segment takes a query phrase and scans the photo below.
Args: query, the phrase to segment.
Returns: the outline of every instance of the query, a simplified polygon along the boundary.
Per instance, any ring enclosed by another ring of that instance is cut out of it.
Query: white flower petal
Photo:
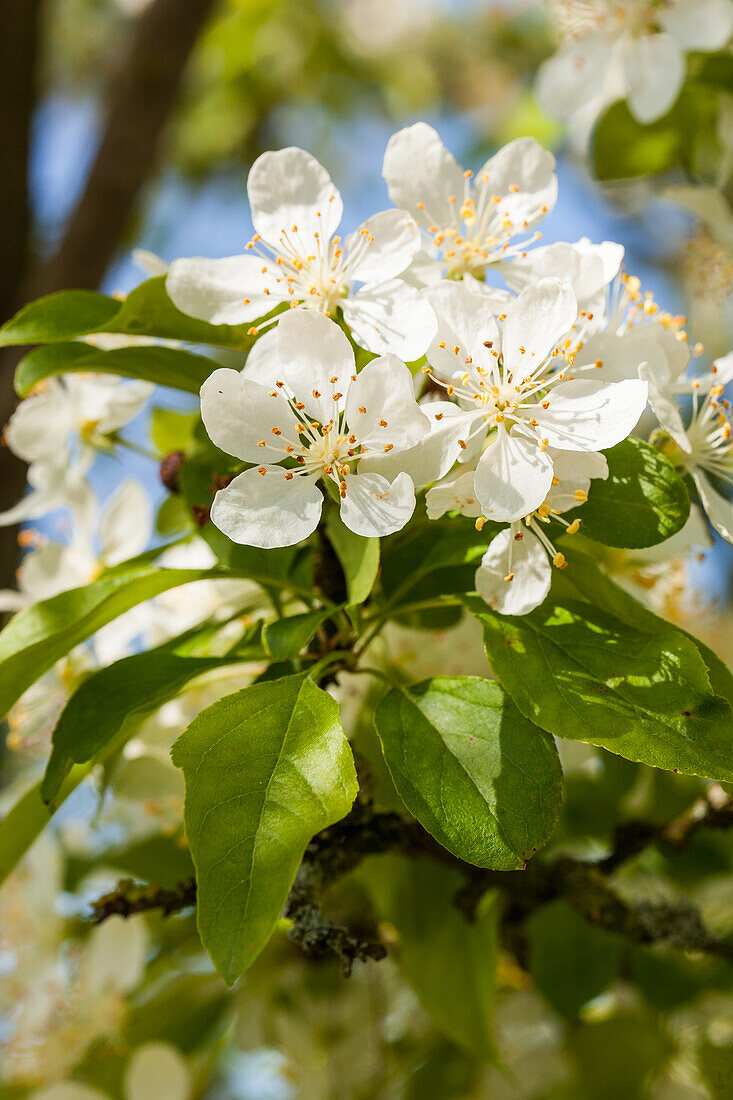
[[[327,171],[311,154],[297,147],[289,147],[276,151],[268,151],[257,158],[250,171],[247,186],[253,222],[256,232],[268,243],[281,250],[281,239],[285,235],[294,242],[300,254],[311,253],[315,234],[319,234],[323,247],[340,224],[343,211],[342,200]]]
[[[569,332],[577,317],[578,310],[576,297],[569,283],[553,279],[543,279],[523,290],[515,302],[508,307],[503,332],[503,355],[505,368],[523,377],[535,370],[550,354],[559,341]]]
[[[536,87],[538,100],[551,116],[566,121],[576,114],[579,108],[599,96],[603,90],[612,56],[606,36],[600,33],[586,35],[565,47],[540,66]]]
[[[164,1042],[151,1042],[138,1047],[131,1057],[125,1072],[124,1083],[125,1100],[186,1100],[190,1097],[193,1084],[192,1074],[184,1058],[172,1044]]]
[[[11,417],[5,429],[4,439],[11,451],[26,462],[61,461],[69,439],[75,427],[72,404],[62,386],[58,383],[49,385],[46,391],[30,397],[20,403]]]
[[[441,376],[449,378],[471,369],[489,369],[497,362],[491,351],[501,352],[501,337],[499,328],[490,311],[489,303],[480,295],[471,292],[467,284],[476,280],[454,281],[445,280],[423,292],[434,310],[437,318],[437,332],[426,354],[428,361]],[[486,342],[492,343],[491,349],[485,346]],[[466,364],[468,357],[473,362]]]
[[[501,614],[510,615],[524,615],[539,605],[547,596],[551,583],[551,568],[547,554],[536,536],[528,529],[519,532],[521,538],[517,541],[514,531],[510,528],[499,533],[489,546],[476,573],[475,582],[478,593],[491,608]]]
[[[342,302],[343,315],[357,344],[376,354],[384,354],[391,351],[407,362],[415,361],[424,354],[435,332],[436,320],[431,306],[418,289],[399,279],[377,284],[368,284]]]
[[[476,518],[482,515],[482,509],[475,492],[474,479],[474,470],[469,470],[456,476],[443,480],[429,490],[426,496],[426,510],[429,519],[434,520],[439,518],[448,511],[459,511],[462,515],[472,518]]]
[[[628,87],[628,102],[631,113],[642,123],[650,123],[666,114],[676,99],[682,84],[685,70],[684,51],[675,38],[668,34],[652,34],[632,39],[627,47],[624,59],[624,69]]]
[[[134,263],[150,277],[158,277],[167,273],[169,266],[161,257],[151,251],[140,248],[134,248],[131,253],[131,257]]]
[[[35,601],[48,599],[64,591],[87,584],[94,575],[96,563],[90,551],[85,551],[74,545],[69,546],[57,543],[49,543],[26,554],[19,568],[18,574],[21,590]]]
[[[146,547],[152,535],[153,519],[151,501],[141,482],[134,479],[128,479],[119,486],[102,510],[99,526],[99,533],[101,556],[107,566],[115,565],[142,552]]]
[[[355,533],[364,537],[382,537],[401,530],[411,517],[415,507],[414,484],[406,473],[400,473],[391,483],[380,474],[358,472],[346,477],[346,495],[341,502],[341,518],[344,524]]]
[[[502,425],[495,441],[490,444],[482,454],[475,471],[475,489],[485,515],[493,520],[510,522],[528,515],[543,503],[551,486],[553,475],[553,464],[548,454],[541,451],[538,444],[514,433],[510,434]]]
[[[429,431],[415,446],[403,451],[396,451],[367,457],[360,462],[359,469],[363,472],[377,472],[391,480],[403,471],[409,475],[415,486],[421,487],[446,475],[462,452],[458,440],[470,431],[470,424],[461,410],[453,402],[430,401],[421,405],[421,410],[426,415],[430,425]],[[479,448],[483,441],[481,436],[478,440]]]
[[[130,921],[114,916],[94,927],[88,939],[86,952],[81,965],[80,979],[93,992],[112,991],[123,993],[131,992],[140,982],[143,976],[148,947],[148,936],[146,924],[141,921]]]
[[[297,446],[299,442],[295,417],[280,389],[271,391],[231,368],[218,368],[201,387],[201,415],[207,433],[214,444],[226,453],[249,462],[277,462],[286,457],[285,445]],[[267,447],[257,446],[264,438]],[[274,427],[279,429],[279,435],[273,432]]]
[[[604,454],[594,451],[580,452],[549,449],[549,453],[552,459],[555,476],[559,478],[561,482],[584,481],[599,478],[605,480],[608,476],[608,464]]]
[[[350,385],[347,396],[345,410],[346,423],[364,449],[378,455],[412,447],[425,437],[430,429],[430,422],[415,401],[412,375],[403,362],[392,354],[379,357],[369,362]]]
[[[685,453],[690,453],[691,447],[678,406],[669,387],[664,386],[664,376],[660,377],[659,373],[651,369],[648,364],[642,363],[639,369],[639,377],[648,384],[648,402],[659,423]]]
[[[185,314],[215,325],[224,324],[236,325],[250,323],[270,312],[287,294],[278,294],[276,280],[265,261],[253,255],[241,255],[218,259],[184,258],[172,261],[166,280],[166,292],[176,308]],[[270,296],[263,293],[266,286],[271,290]],[[262,273],[263,266],[267,267],[266,273]]]
[[[529,250],[524,256],[520,256],[506,264],[503,269],[504,276],[509,286],[518,291],[542,278],[553,277],[570,283],[578,301],[578,305],[583,308],[599,300],[605,289],[618,272],[624,253],[623,246],[608,242],[595,246],[585,239],[574,244],[562,242]]]
[[[733,4],[728,0],[679,0],[660,9],[658,17],[659,22],[680,44],[687,51],[697,50],[708,51],[720,49],[727,44],[733,33]]]
[[[606,449],[627,438],[636,425],[647,404],[647,382],[633,379],[608,384],[585,381],[570,381],[562,383],[553,389],[549,396],[549,406],[546,410],[539,406],[533,409],[533,415],[539,426],[537,430],[542,438],[546,438],[551,446],[562,450],[593,451]]]
[[[434,222],[442,227],[451,224],[452,207],[448,200],[450,196],[462,197],[465,183],[462,170],[451,153],[446,149],[436,131],[424,122],[419,122],[394,134],[388,142],[383,163],[383,175],[386,180],[390,197],[395,206],[408,211],[421,225],[428,226]]]
[[[421,235],[418,225],[408,212],[396,209],[379,212],[368,219],[346,241],[346,256],[349,261],[349,277],[363,283],[382,282],[393,279],[405,271],[421,247]],[[352,259],[358,251],[357,260]]]
[[[338,325],[320,313],[308,310],[292,310],[284,315],[277,326],[277,347],[282,366],[279,377],[285,381],[297,399],[305,403],[307,414],[322,423],[326,423],[343,408],[351,377],[355,372],[354,353],[347,337]],[[334,394],[342,394],[335,400]]]
[[[712,525],[725,540],[733,544],[733,501],[726,499],[715,489],[706,474],[700,469],[692,470],[692,476],[699,493],[702,504]]]
[[[474,191],[477,213],[479,218],[488,205],[495,202],[494,196],[501,196],[501,201],[497,208],[502,216],[507,215],[518,228],[529,230],[554,207],[557,196],[557,179],[555,174],[556,158],[534,139],[527,137],[511,141],[490,158],[476,174]]]
[[[316,528],[321,514],[323,497],[316,485],[315,478],[296,474],[290,480],[286,479],[286,471],[279,465],[248,469],[236,477],[229,485],[216,493],[211,510],[211,519],[215,526],[236,543],[269,549],[293,545],[308,537]],[[264,475],[259,473],[259,468],[267,470]]]
[[[278,350],[277,327],[266,330],[263,334],[258,337],[247,356],[246,362],[240,373],[245,377],[270,389],[274,386],[276,381],[280,376],[281,361]]]

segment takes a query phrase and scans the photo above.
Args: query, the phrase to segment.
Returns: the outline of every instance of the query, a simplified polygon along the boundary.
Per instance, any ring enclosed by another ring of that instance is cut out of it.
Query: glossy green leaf
[[[185,657],[161,649],[132,655],[99,670],[86,679],[71,697],[61,714],[52,735],[52,750],[42,785],[42,797],[47,803],[55,796],[72,763],[83,763],[89,760],[115,737],[129,718],[155,709],[174,696],[194,678],[232,661],[232,658],[207,658]]]
[[[81,342],[61,342],[38,347],[27,354],[16,368],[15,389],[23,398],[40,382],[55,375],[77,372],[98,372],[142,380],[196,394],[207,377],[216,369],[218,364],[212,360],[182,349],[151,345],[132,346],[103,350]]]
[[[4,715],[23,692],[58,660],[106,624],[134,606],[174,587],[200,579],[220,577],[225,574],[218,570],[170,569],[142,566],[129,569],[112,572],[85,586],[67,591],[29,607],[15,615],[0,634],[0,715]]]
[[[642,125],[631,113],[625,101],[619,101],[610,106],[601,117],[595,129],[592,140],[593,165],[598,179],[604,180],[652,175],[665,170],[678,160],[680,152],[681,133],[674,120],[668,115],[649,125]]]
[[[88,291],[72,290],[60,291],[29,303],[0,328],[0,346],[58,342],[97,332],[170,339],[189,343],[215,345],[247,350],[253,345],[255,337],[247,335],[248,326],[213,325],[185,315],[175,308],[165,292],[165,276],[158,276],[142,283],[121,300]]]
[[[264,627],[263,636],[265,644],[271,655],[280,661],[297,655],[310,641],[320,625],[334,613],[332,609],[327,608],[303,613],[272,621]]]
[[[524,716],[556,736],[595,744],[621,756],[660,768],[729,781],[733,776],[733,714],[728,702],[712,693],[706,665],[693,641],[676,630],[651,634],[633,628],[588,603],[566,600],[562,606],[550,600],[530,614],[520,618],[499,616],[478,598],[468,597],[465,603],[483,625],[487,656],[498,678]]]
[[[670,629],[670,623],[656,615],[616,584],[602,571],[591,557],[567,545],[567,539],[563,551],[568,562],[568,568],[562,574],[562,581],[570,586],[574,596],[584,599],[638,630],[655,634],[667,634]],[[681,634],[690,639],[699,651],[707,667],[709,679],[713,692],[727,700],[733,708],[733,674],[720,657],[704,643],[687,632],[677,628]]]
[[[616,979],[624,947],[623,939],[588,922],[562,899],[540,908],[528,921],[526,927],[529,943],[529,967],[538,989],[555,1009],[570,1020],[575,1019],[583,1005],[602,992]]]
[[[562,772],[553,739],[522,716],[498,683],[476,677],[437,677],[406,689],[394,688],[376,708],[375,722],[392,780],[407,808],[439,843],[461,859],[478,866],[504,870],[520,869],[553,832],[562,796]]]
[[[346,815],[357,793],[357,783],[352,754],[341,727],[336,702],[304,676],[300,675],[257,684],[224,698],[199,714],[179,738],[172,749],[173,762],[183,770],[186,784],[185,825],[198,879],[197,916],[202,940],[222,976],[230,984],[247,969],[268,941],[283,907],[305,849],[313,835]]]
[[[669,461],[654,448],[633,436],[605,452],[610,473],[606,480],[596,479],[592,481],[588,501],[566,518],[572,519],[576,514],[580,521],[583,535],[609,546],[627,548],[643,548],[661,543],[681,529],[689,517],[690,499],[686,486]]]
[[[120,309],[119,300],[86,290],[67,290],[48,295],[26,305],[12,318],[0,327],[0,345],[5,346],[64,341],[76,336],[96,331],[113,319]]]
[[[382,584],[389,606],[396,607],[416,601],[473,590],[475,573],[478,563],[496,534],[501,529],[499,525],[487,523],[479,533],[472,521],[459,516],[420,524],[383,541],[382,550]]]
[[[346,581],[348,604],[352,606],[361,604],[366,600],[372,589],[378,573],[380,557],[380,540],[376,538],[364,538],[353,533],[341,521],[338,515],[332,512],[326,524],[326,535],[334,550],[342,567]]]
[[[493,1036],[493,1020],[498,952],[498,926],[499,908],[495,894],[488,893],[482,898],[474,921],[469,922],[455,903],[455,896],[466,881],[461,873],[428,860],[407,860],[389,856],[368,860],[362,872],[372,892],[379,914],[394,926],[400,938],[396,952],[399,964],[425,1010],[443,1033],[483,1061],[497,1062],[497,1054]]]

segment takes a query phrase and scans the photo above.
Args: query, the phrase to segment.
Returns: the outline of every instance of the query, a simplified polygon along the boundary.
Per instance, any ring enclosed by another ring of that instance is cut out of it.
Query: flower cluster
[[[181,260],[155,267],[177,309],[204,322],[241,326],[255,341],[243,367],[216,368],[201,388],[201,420],[213,444],[235,460],[234,474],[217,487],[209,518],[232,542],[267,549],[296,545],[317,530],[326,498],[337,504],[343,524],[358,537],[379,538],[401,531],[417,510],[431,520],[462,513],[494,534],[475,578],[478,592],[499,613],[523,614],[544,600],[553,568],[567,564],[558,538],[578,531],[593,480],[609,477],[604,453],[634,432],[648,407],[659,421],[652,440],[693,483],[711,521],[725,539],[733,540],[731,506],[716,484],[733,480],[733,453],[724,387],[733,374],[733,356],[722,360],[707,374],[688,374],[691,353],[682,318],[664,312],[623,267],[623,249],[612,241],[539,244],[537,227],[558,196],[554,157],[531,138],[512,141],[474,172],[461,167],[430,126],[420,122],[393,135],[385,151],[384,175],[394,208],[377,213],[344,240],[338,234],[344,204],[328,173],[309,153],[295,147],[262,155],[251,168],[248,185],[255,235],[238,257]],[[6,430],[7,444],[30,463],[31,492],[1,522],[33,517],[60,505],[71,509],[82,534],[70,547],[36,547],[22,565],[20,593],[3,597],[8,608],[92,578],[99,568],[142,550],[150,525],[129,515],[146,507],[129,487],[107,508],[94,535],[94,506],[85,476],[95,453],[120,441],[119,430],[143,407],[150,386],[91,375],[70,375],[46,384],[17,409]],[[613,5],[615,32],[634,7],[637,29],[664,41],[684,16],[682,0],[647,18],[639,5]],[[607,35],[606,16],[566,5],[566,24],[587,37]],[[725,5],[704,5],[703,16],[723,20]],[[131,616],[132,631],[147,630],[136,611]],[[683,422],[684,403],[692,403],[689,424]]]
[[[691,354],[681,318],[665,314],[622,268],[623,248],[612,242],[539,245],[536,226],[556,201],[554,157],[530,138],[511,142],[475,172],[462,169],[431,127],[421,122],[395,134],[387,145],[383,174],[396,209],[376,214],[343,244],[335,234],[342,215],[342,199],[322,166],[300,148],[262,155],[250,172],[248,188],[256,234],[241,257],[174,261],[167,278],[168,292],[178,308],[206,321],[248,324],[261,335],[242,370],[217,369],[201,389],[202,420],[213,443],[246,466],[215,498],[210,519],[235,542],[269,548],[298,543],[318,526],[325,492],[338,502],[344,524],[361,537],[383,537],[401,529],[414,513],[417,489],[431,520],[452,512],[508,526],[493,539],[476,576],[477,591],[499,612],[521,614],[540,603],[549,590],[551,567],[566,565],[552,538],[578,530],[592,480],[609,475],[603,451],[628,438],[649,403],[676,446],[676,462],[692,475],[714,523],[725,534],[731,525],[720,517],[724,502],[705,478],[704,470],[727,477],[720,394],[724,368],[703,406],[696,404],[706,380],[688,381],[685,372]],[[685,434],[676,399],[694,393],[694,420]]]

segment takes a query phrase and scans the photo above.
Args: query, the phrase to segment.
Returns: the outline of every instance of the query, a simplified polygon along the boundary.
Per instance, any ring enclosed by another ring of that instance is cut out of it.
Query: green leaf
[[[598,566],[590,556],[567,546],[567,539],[563,549],[569,566],[561,575],[563,582],[572,586],[573,594],[584,599],[640,631],[657,634],[667,634],[671,628],[670,623],[656,615],[611,580]],[[706,664],[711,687],[715,694],[724,698],[733,708],[733,674],[720,657],[704,643],[687,632],[676,628],[696,646]]]
[[[423,600],[443,595],[461,594],[474,589],[474,577],[480,559],[501,527],[496,524],[485,524],[481,532],[476,530],[473,522],[460,516],[421,524],[382,541],[382,585],[389,607],[397,607],[415,600]]]
[[[161,407],[157,407],[152,410],[150,431],[151,439],[158,451],[164,455],[177,451],[186,451],[192,444],[194,430],[199,420],[199,411],[183,411]],[[215,369],[216,364],[207,360],[211,369]]]
[[[567,600],[561,606],[548,599],[540,608],[521,618],[499,616],[473,596],[465,603],[484,626],[484,639],[491,667],[522,713],[536,724],[556,736],[597,745],[633,761],[723,781],[733,778],[733,715],[728,703],[712,693],[705,663],[693,641],[672,628],[652,634],[636,630],[588,603]]]
[[[67,290],[48,295],[26,305],[12,318],[0,327],[0,346],[19,345],[53,342],[67,340],[75,336],[95,331],[111,320],[120,309],[120,303],[116,299],[86,290]]]
[[[96,672],[86,679],[68,701],[58,720],[52,736],[52,750],[42,785],[42,797],[47,803],[56,795],[72,763],[83,763],[91,759],[119,733],[128,718],[155,709],[174,696],[195,677],[227,663],[232,663],[233,658],[204,658],[186,657],[162,650],[153,650],[124,658]]]
[[[280,661],[297,655],[310,641],[320,625],[333,614],[333,609],[327,608],[275,620],[265,626],[263,632],[264,642],[271,655]]]
[[[0,715],[4,715],[23,692],[58,660],[106,624],[134,606],[174,587],[200,579],[222,577],[221,570],[169,569],[147,566],[110,573],[85,586],[67,591],[17,613],[0,633]]]
[[[616,979],[624,946],[620,938],[588,922],[562,899],[540,908],[527,922],[530,970],[538,988],[549,1003],[566,1018],[574,1020],[583,1005],[606,989]]]
[[[59,374],[78,372],[98,372],[142,380],[196,394],[205,380],[219,366],[215,361],[182,349],[150,345],[132,346],[103,350],[81,342],[61,342],[35,348],[22,359],[16,370],[15,387],[18,395],[25,398],[39,382]]]
[[[314,834],[341,819],[349,811],[358,789],[352,754],[341,727],[336,702],[303,675],[256,684],[222,699],[198,715],[175,743],[171,758],[183,770],[186,784],[185,821],[188,840],[197,871],[197,915],[202,941],[228,985],[243,973],[268,941],[286,900],[305,849]]]
[[[635,119],[624,101],[615,102],[601,117],[592,138],[592,156],[597,179],[606,180],[652,175],[665,171],[676,164],[689,169],[708,167],[712,148],[714,160],[718,146],[716,127],[718,111],[718,97],[712,93],[708,81],[724,80],[731,74],[729,61],[726,74],[720,65],[715,73],[715,64],[711,65],[708,76],[701,67],[701,78],[687,80],[675,103],[665,116],[649,124],[642,124]]]
[[[651,175],[665,170],[679,159],[681,134],[673,118],[668,115],[649,125],[643,125],[634,118],[625,101],[617,101],[601,117],[595,129],[592,140],[592,158],[596,177],[600,180],[606,180]]]
[[[256,338],[247,334],[249,326],[212,325],[183,314],[174,307],[165,290],[165,276],[158,276],[142,283],[122,301],[89,291],[71,290],[60,291],[29,303],[0,328],[0,346],[54,343],[97,332],[103,332],[177,340],[194,344],[205,344],[249,350]]]
[[[364,602],[370,594],[378,573],[380,557],[380,540],[376,538],[364,538],[353,533],[344,525],[336,513],[332,512],[326,524],[326,535],[334,550],[343,569],[346,581],[349,606],[358,605]]]
[[[371,888],[380,915],[391,923],[399,934],[397,959],[407,979],[436,1026],[459,1045],[485,1061],[497,1062],[497,1054],[492,1031],[498,951],[498,907],[496,895],[489,893],[482,898],[474,921],[469,922],[455,903],[455,895],[466,882],[460,873],[427,860],[409,860],[382,856],[368,861],[360,871]]]
[[[144,882],[153,882],[165,888],[171,888],[194,877],[194,867],[188,850],[179,844],[176,837],[159,834],[153,834],[119,848],[105,849],[103,860],[104,864]],[[91,869],[86,864],[86,870]]]
[[[569,521],[577,515],[581,522],[581,530],[584,535],[608,546],[627,548],[643,548],[661,543],[681,529],[689,517],[690,499],[685,485],[668,460],[653,447],[633,436],[605,452],[610,473],[606,480],[594,479],[591,484],[588,500],[582,507],[568,514]]]
[[[376,708],[375,723],[392,779],[407,808],[439,843],[461,859],[478,866],[504,870],[518,869],[552,836],[562,795],[562,772],[553,739],[524,718],[497,683],[476,677],[437,677],[406,689],[394,688]]]

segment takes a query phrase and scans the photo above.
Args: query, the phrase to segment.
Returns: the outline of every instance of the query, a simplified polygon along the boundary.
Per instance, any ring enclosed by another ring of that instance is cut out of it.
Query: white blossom
[[[608,477],[608,469],[604,456],[597,453],[572,454],[568,452],[558,452],[553,455],[556,472],[548,496],[539,508],[499,533],[491,542],[476,572],[476,589],[488,605],[501,614],[524,615],[536,607],[547,597],[551,582],[551,565],[561,569],[567,565],[564,555],[555,548],[545,529],[553,521],[562,525],[565,534],[575,534],[582,522],[577,516],[571,523],[564,519],[561,513],[579,507],[587,500],[591,479]]]
[[[529,232],[554,206],[558,192],[554,156],[531,138],[516,139],[500,150],[475,173],[462,169],[433,128],[421,121],[392,135],[385,153],[383,172],[393,204],[415,217],[424,232],[425,247],[409,272],[418,285],[428,285],[445,275],[482,278],[487,270],[524,254],[527,245],[540,236]]]
[[[556,0],[550,3],[561,38],[561,46],[557,53],[541,66],[537,83],[537,94],[542,105],[553,116],[588,127],[607,105],[624,97],[632,114],[642,123],[650,123],[667,113],[676,99],[684,80],[686,51],[710,51],[723,48],[733,34],[733,4],[728,0],[669,0],[661,4],[654,0]]]
[[[575,379],[566,362],[557,370],[561,343],[577,319],[577,302],[569,284],[547,279],[526,288],[497,320],[487,313],[480,298],[468,292],[462,283],[445,282],[427,292],[438,316],[439,331],[427,354],[435,380],[456,403],[444,415],[455,443],[454,458],[462,453],[467,461],[479,456],[475,472],[475,490],[484,515],[491,520],[511,522],[527,515],[543,504],[554,476],[553,451],[594,452],[614,445],[630,435],[646,405],[647,384],[635,378],[613,383]]]
[[[686,428],[672,394],[660,387],[652,395],[652,406],[661,426],[670,436],[670,445],[661,447],[677,467],[692,477],[709,520],[723,538],[733,544],[733,502],[719,492],[710,477],[733,486],[733,445],[730,403],[722,396],[725,386],[733,380],[733,352],[715,363],[709,375],[691,381],[692,403],[692,416]]]
[[[427,434],[430,424],[414,400],[412,376],[406,366],[392,354],[373,359],[357,376],[351,344],[338,326],[319,313],[295,311],[282,318],[273,341],[268,343],[270,366],[261,355],[257,364],[258,377],[268,376],[266,385],[232,369],[220,368],[204,383],[201,393],[202,419],[214,444],[245,462],[257,463],[217,492],[211,511],[212,522],[235,542],[269,548],[295,544],[311,534],[319,521],[323,499],[316,482],[330,483],[339,501],[342,521],[355,533],[368,537],[386,535],[402,528],[415,509],[414,485],[404,471],[390,481],[380,473],[363,470],[364,459],[411,447]]]
[[[336,233],[343,213],[342,198],[322,165],[304,150],[293,147],[261,155],[252,166],[247,183],[255,235],[242,255],[216,259],[178,259],[171,264],[166,285],[171,300],[183,312],[215,324],[250,324],[284,303],[334,317],[338,306],[357,343],[378,355],[391,352],[409,361],[421,357],[434,332],[435,323],[429,306],[410,285],[399,279],[420,247],[420,233],[412,217],[400,211],[386,210],[368,219],[344,241]]]
[[[11,451],[30,465],[28,479],[32,490],[15,507],[0,515],[0,527],[35,518],[59,507],[71,508],[79,519],[87,518],[94,505],[84,478],[99,450],[111,450],[112,437],[139,413],[153,391],[153,385],[142,381],[123,382],[112,376],[80,373],[47,380],[15,410],[5,429],[4,438]]]

